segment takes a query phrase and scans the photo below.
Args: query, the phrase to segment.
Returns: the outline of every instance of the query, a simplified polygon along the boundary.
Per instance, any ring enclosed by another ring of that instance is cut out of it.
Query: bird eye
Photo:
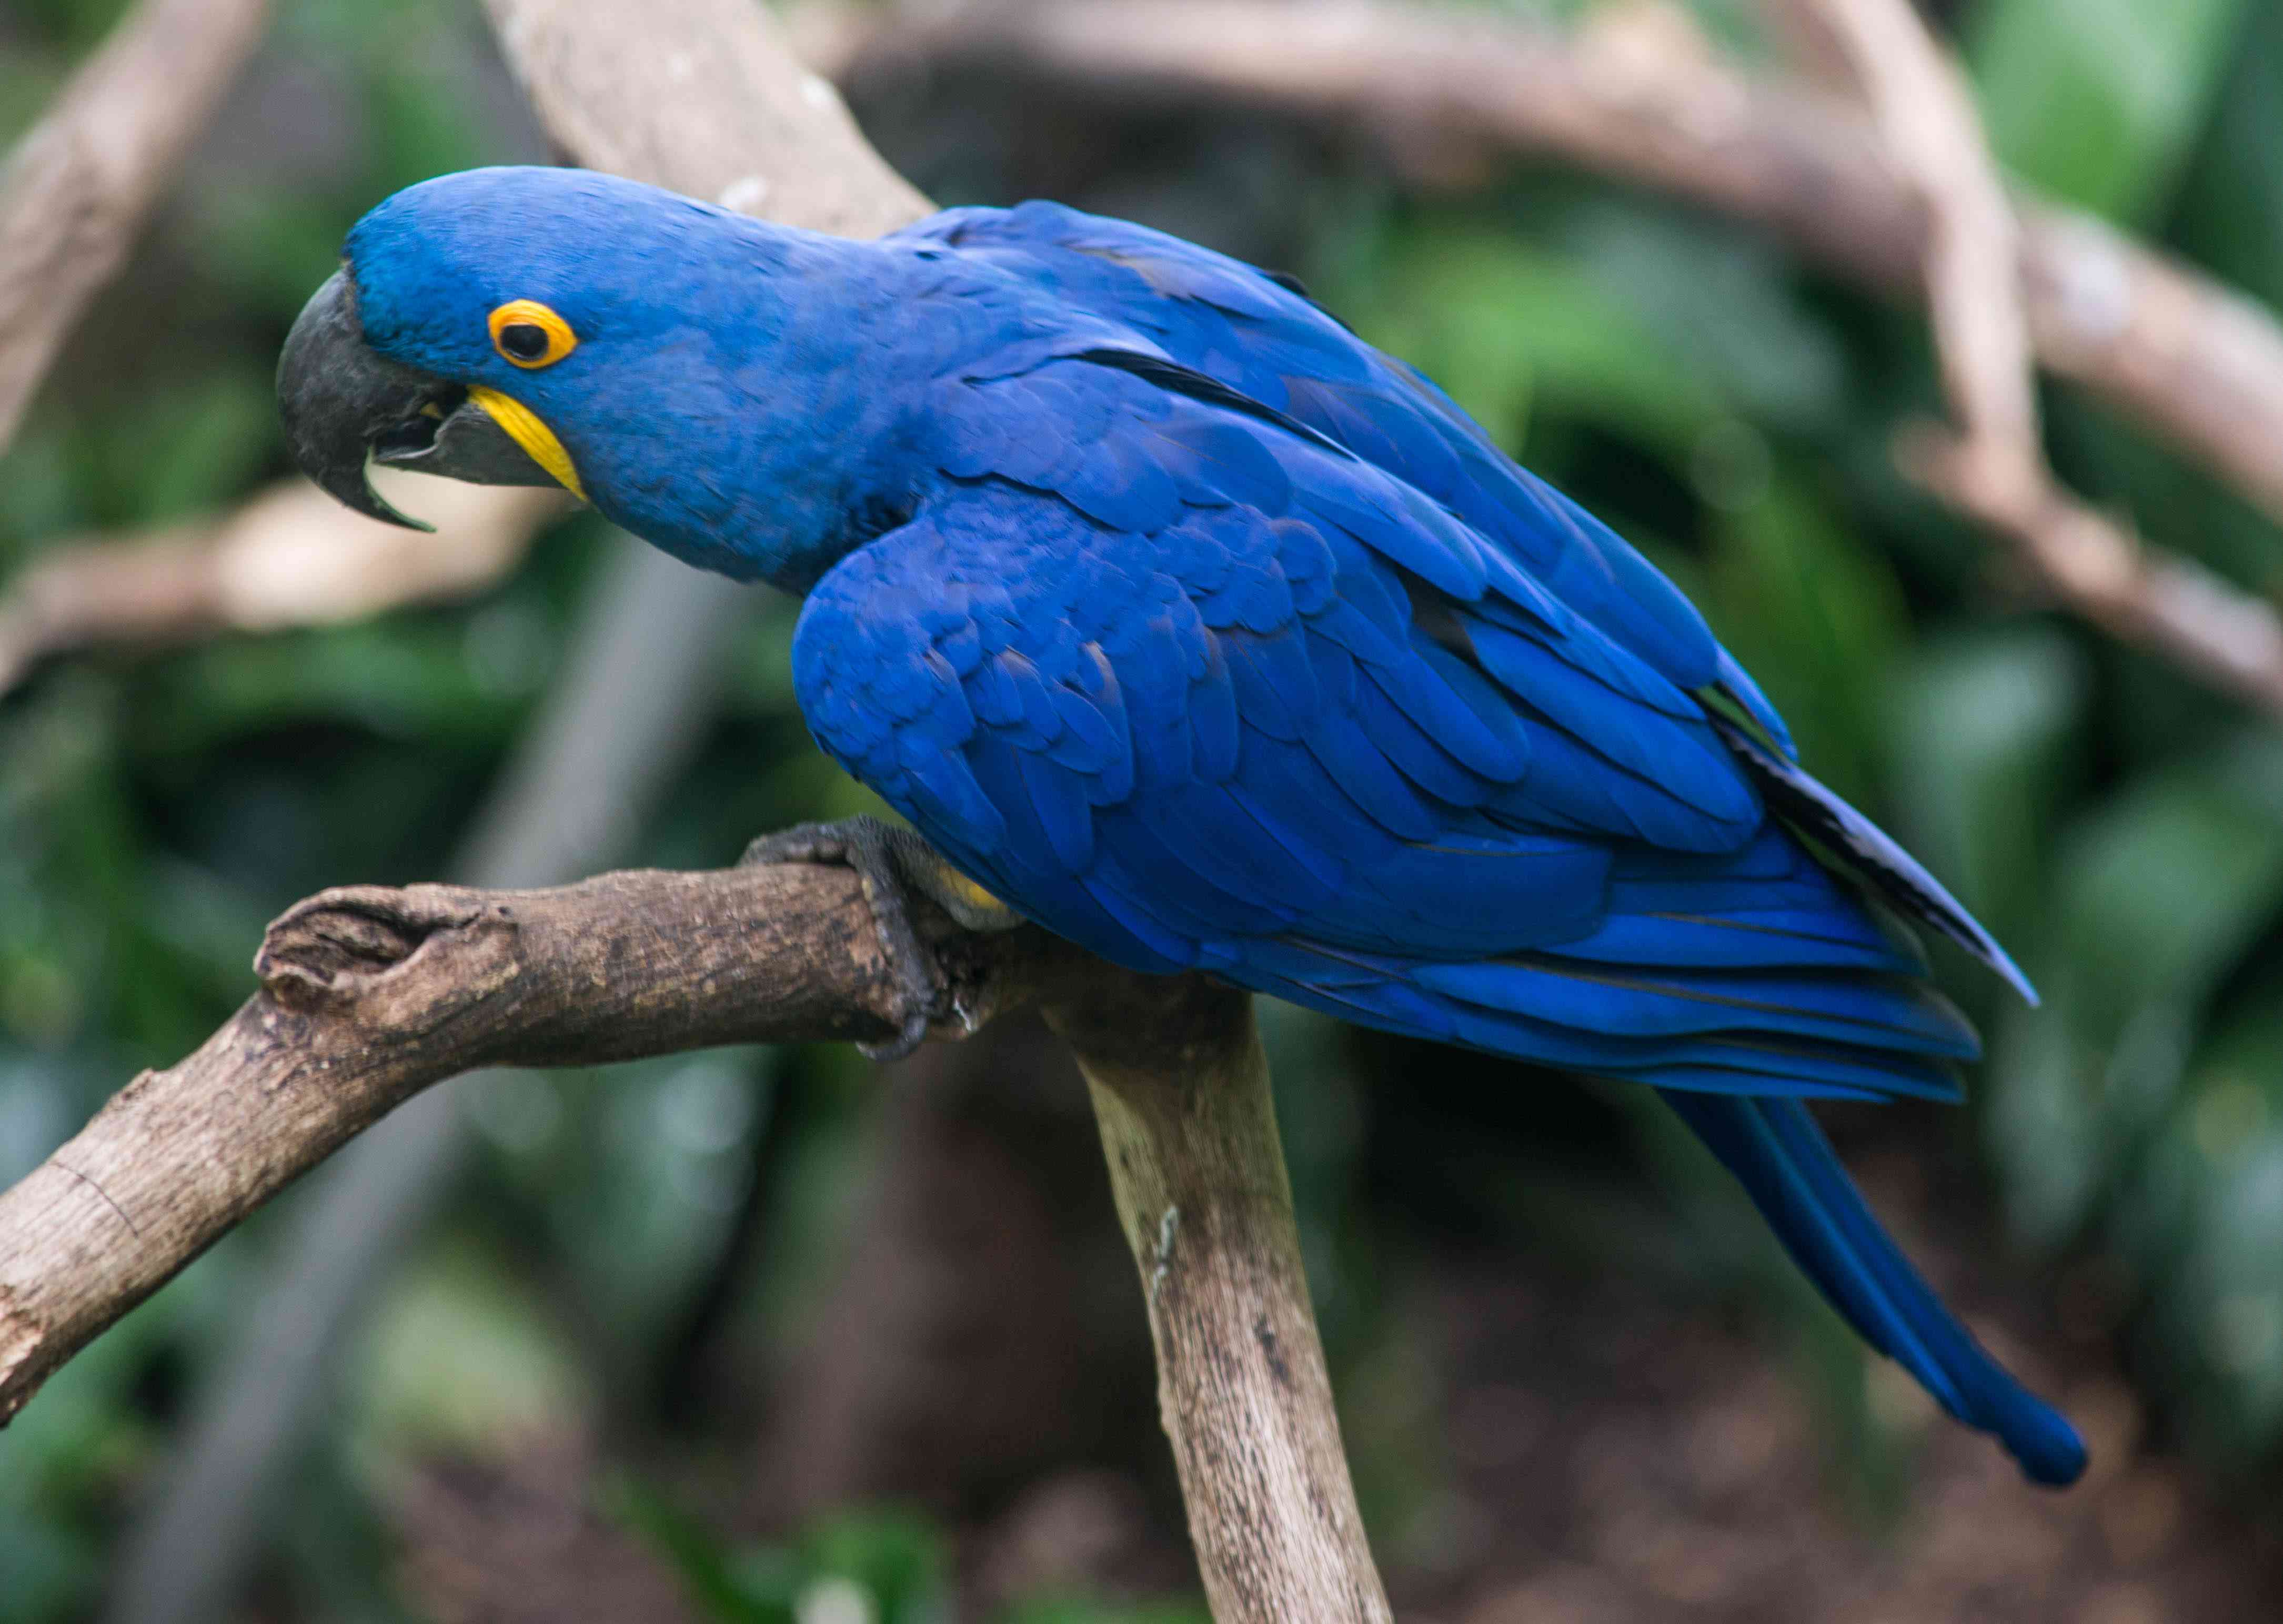
[[[519,368],[534,369],[558,362],[574,348],[579,340],[565,320],[546,305],[529,299],[516,299],[498,307],[489,315],[489,329],[495,346],[502,356]]]

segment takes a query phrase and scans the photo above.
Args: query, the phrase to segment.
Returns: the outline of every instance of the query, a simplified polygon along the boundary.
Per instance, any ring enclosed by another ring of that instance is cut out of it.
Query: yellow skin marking
[[[550,307],[536,300],[515,299],[492,310],[487,322],[495,349],[511,364],[526,370],[550,366],[573,352],[579,341],[568,322]],[[574,464],[560,440],[534,412],[504,393],[481,385],[470,385],[469,394],[542,469],[582,501],[588,500]],[[535,354],[528,351],[534,332],[544,336],[544,347]]]
[[[992,912],[1004,910],[1007,905],[985,888],[946,864],[942,866],[939,879],[945,888],[964,899],[978,912]]]
[[[588,500],[572,458],[552,431],[530,409],[510,397],[483,385],[469,385],[469,398],[489,416],[549,474],[582,501]]]

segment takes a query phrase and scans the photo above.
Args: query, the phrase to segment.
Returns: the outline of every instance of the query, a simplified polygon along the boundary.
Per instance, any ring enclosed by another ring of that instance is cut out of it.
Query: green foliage
[[[2283,895],[2283,826],[2273,815],[2283,790],[2283,744],[2262,735],[2154,776],[2085,812],[2061,842],[2053,874],[2052,938],[2033,963],[2048,993],[2045,1006],[2008,1015],[1995,1062],[1994,1142],[2014,1174],[2006,1187],[2019,1229],[2049,1246],[2066,1239],[2087,1221],[2101,1190],[2174,1110],[2198,1029],[2218,983],[2269,924]]]
[[[1896,773],[1899,818],[1921,855],[1949,877],[1957,894],[1999,934],[2020,943],[2039,914],[2043,849],[2062,799],[2081,767],[2077,750],[2088,698],[2086,661],[2067,639],[2048,627],[2025,627],[1982,632],[1928,643],[1901,672],[1890,693],[1886,723],[1893,760],[1910,764],[1910,772]]]
[[[1969,37],[1970,58],[1991,144],[2007,167],[2069,201],[2117,219],[2147,220],[2158,211],[2209,109],[2249,4],[2236,0],[1991,0],[1979,8]]]
[[[918,1515],[875,1511],[821,1521],[788,1543],[732,1542],[674,1506],[663,1495],[631,1479],[621,1479],[608,1495],[606,1509],[640,1537],[677,1573],[691,1603],[717,1624],[946,1624],[953,1617],[947,1545],[943,1534]],[[1024,1599],[993,1615],[991,1624],[1206,1624],[1203,1607],[1180,1604],[1128,1605],[1074,1596],[1048,1596]]]
[[[819,1618],[867,1624],[937,1624],[946,1614],[947,1557],[939,1535],[919,1518],[878,1511],[822,1523],[792,1544],[729,1544],[649,1488],[627,1479],[615,1487],[607,1509],[643,1538],[681,1578],[691,1601],[721,1624],[807,1624]]]

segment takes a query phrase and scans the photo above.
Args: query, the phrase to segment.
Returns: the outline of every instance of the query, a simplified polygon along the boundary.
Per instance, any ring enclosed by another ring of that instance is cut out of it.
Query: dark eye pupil
[[[503,326],[500,333],[500,345],[506,354],[518,360],[536,361],[547,354],[550,339],[545,329],[534,323],[510,323]]]

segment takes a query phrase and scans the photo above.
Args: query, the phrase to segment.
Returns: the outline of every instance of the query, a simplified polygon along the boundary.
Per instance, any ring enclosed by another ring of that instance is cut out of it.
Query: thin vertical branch
[[[1366,1540],[1343,1449],[1326,1365],[1307,1287],[1288,1173],[1276,1127],[1268,1068],[1247,994],[1204,979],[1123,976],[1105,971],[1088,979],[1082,998],[1048,1003],[1048,1023],[1071,1043],[1095,1105],[1120,1219],[1141,1278],[1158,1364],[1161,1421],[1173,1444],[1201,1572],[1218,1624],[1385,1624],[1392,1616]]]

